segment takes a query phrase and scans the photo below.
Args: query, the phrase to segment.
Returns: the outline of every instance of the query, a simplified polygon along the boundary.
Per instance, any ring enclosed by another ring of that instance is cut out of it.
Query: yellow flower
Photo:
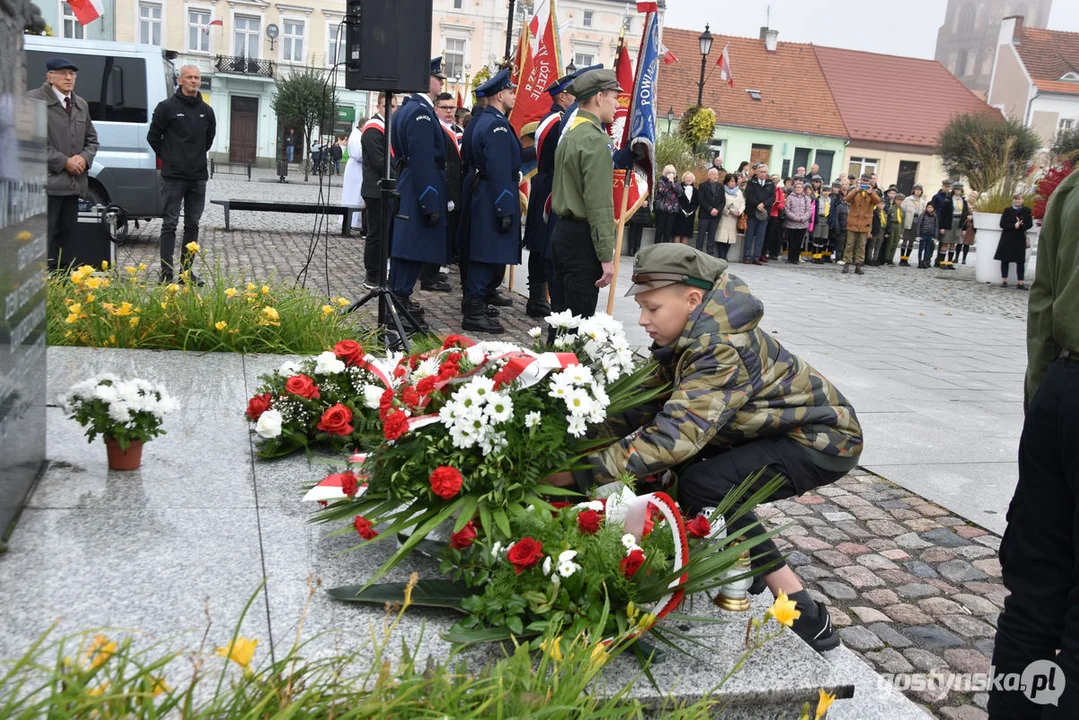
[[[232,299],[237,293],[236,288],[230,287],[225,290],[224,292],[227,298]]]
[[[225,330],[227,327],[227,322],[222,320],[215,323],[215,328],[219,331]]]
[[[656,615],[652,613],[647,613],[642,615],[637,624],[638,629],[642,632],[648,631],[657,621]]]
[[[179,275],[180,280],[186,283],[190,278],[191,274],[189,270],[183,270]]]
[[[250,282],[247,285],[247,290],[249,291],[255,291],[257,286],[254,283]]]
[[[138,268],[137,268],[133,266],[125,266],[125,271],[127,271],[130,275],[134,275],[138,272]]]
[[[68,309],[71,314],[77,315],[82,312],[82,305],[79,303],[74,303],[70,305],[69,304]]]
[[[92,293],[88,293],[85,299],[85,302],[90,303],[94,302],[96,298],[94,294]]]
[[[180,290],[180,286],[175,283],[171,283],[166,286],[166,290],[171,293],[175,293]]]
[[[794,621],[801,615],[800,611],[796,609],[796,602],[787,598],[786,593],[781,590],[775,600],[773,604],[766,612],[766,616],[772,616],[777,622],[786,627],[791,627]]]
[[[65,319],[66,324],[71,324],[75,323],[79,319],[79,315],[75,314],[69,314]]]
[[[348,299],[347,299],[343,297],[337,299],[337,304],[342,307],[346,307],[350,304]]]
[[[334,312],[334,308],[330,305],[322,305],[322,312],[324,316],[328,316]]]
[[[106,691],[109,686],[109,682],[106,681],[97,687],[89,690],[88,693],[91,697],[97,697],[103,695]]]
[[[270,293],[270,289],[268,285],[263,285],[261,288],[261,293],[265,295],[267,295]]]
[[[126,316],[131,314],[133,310],[133,307],[131,303],[127,301],[122,301],[120,308],[111,307],[112,313],[118,316]]]
[[[189,253],[194,254],[198,254],[200,251],[200,247],[198,243],[193,241],[186,244],[185,248]]]
[[[626,612],[627,618],[632,621],[637,616],[639,612],[632,600],[630,600],[627,605]]]
[[[85,280],[85,286],[91,290],[100,288],[102,284],[102,279],[95,277],[90,277]]]
[[[109,268],[109,263],[107,260],[103,260],[101,264],[101,269],[106,272]]]
[[[258,639],[250,639],[240,636],[227,647],[219,647],[215,650],[218,655],[229,659],[241,666],[246,672],[250,673],[250,666],[258,643]]]
[[[129,319],[129,323],[131,327],[136,327],[139,323],[140,319],[138,316],[134,316]]]
[[[601,643],[596,645],[591,654],[591,670],[597,670],[603,667],[609,657],[606,645]]]
[[[152,696],[156,697],[164,693],[172,691],[172,688],[168,685],[163,677],[152,677],[153,684],[151,692]]]
[[[262,308],[261,313],[269,320],[279,320],[279,315],[278,311],[274,308],[270,306],[266,306]]]
[[[162,310],[166,310],[167,308],[167,304],[166,302],[162,302],[161,301],[160,306]]]
[[[26,242],[33,238],[32,234],[28,231],[23,230],[19,232],[16,237],[17,240],[21,242]]]
[[[540,647],[546,653],[556,662],[561,662],[563,659],[563,654],[560,646],[561,638],[560,637],[552,639],[549,643],[546,639],[542,641]]]
[[[86,659],[90,661],[90,669],[95,670],[107,661],[117,650],[119,645],[114,641],[109,641],[105,635],[101,634],[97,634],[93,638],[92,642],[85,655]]]
[[[834,694],[830,694],[822,688],[819,691],[819,698],[815,714],[815,720],[820,720],[825,717],[828,710],[836,698]]]
[[[147,267],[145,263],[140,263],[138,267],[139,272],[140,271],[144,271]]]

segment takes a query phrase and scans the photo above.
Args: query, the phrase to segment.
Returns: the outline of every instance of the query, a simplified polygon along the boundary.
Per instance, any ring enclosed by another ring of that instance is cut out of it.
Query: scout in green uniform
[[[595,311],[600,289],[612,282],[615,229],[613,195],[613,164],[611,137],[601,129],[601,123],[613,122],[620,90],[614,70],[599,69],[585,73],[573,81],[569,90],[579,101],[577,115],[561,138],[556,152],[552,196],[552,210],[558,217],[552,237],[551,305],[554,312],[569,310],[580,317],[591,317]]]

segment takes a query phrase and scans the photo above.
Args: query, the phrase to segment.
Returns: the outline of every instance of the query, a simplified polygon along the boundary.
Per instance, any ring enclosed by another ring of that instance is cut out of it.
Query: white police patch
[[[417,115],[415,118],[417,121],[422,120],[426,121],[430,121],[430,117],[426,115]]]
[[[500,132],[504,132],[502,133],[508,132],[508,128],[507,128],[503,126],[499,126],[501,127],[497,127],[492,131],[496,133]]]

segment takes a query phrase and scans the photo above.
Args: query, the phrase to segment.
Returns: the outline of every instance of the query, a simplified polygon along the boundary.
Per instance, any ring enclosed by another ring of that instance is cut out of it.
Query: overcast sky
[[[767,24],[779,31],[779,40],[933,59],[937,32],[943,22],[947,0],[904,0],[900,2],[884,2],[824,4],[800,0],[667,0],[665,26],[683,29],[703,30],[706,22],[711,24],[711,32],[736,36],[757,37],[761,26]],[[1049,29],[1079,32],[1079,0],[1054,0],[1049,23]],[[771,22],[766,24],[766,9],[771,6]]]

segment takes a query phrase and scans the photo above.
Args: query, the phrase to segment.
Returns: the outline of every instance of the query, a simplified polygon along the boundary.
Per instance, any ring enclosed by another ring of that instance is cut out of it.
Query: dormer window
[[[1063,75],[1060,79],[1062,81],[1079,82],[1079,72],[1072,71]]]

